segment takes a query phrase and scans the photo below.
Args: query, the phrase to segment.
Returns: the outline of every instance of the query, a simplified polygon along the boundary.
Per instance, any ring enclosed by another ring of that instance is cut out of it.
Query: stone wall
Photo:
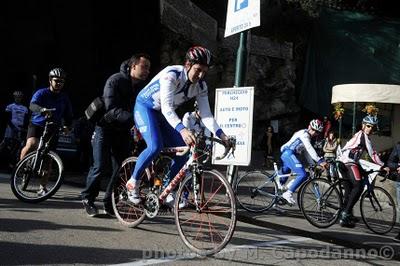
[[[264,132],[270,120],[279,120],[279,136],[282,141],[287,139],[294,130],[299,119],[300,109],[296,102],[295,92],[296,66],[293,57],[293,43],[274,41],[268,38],[249,34],[248,41],[248,63],[245,85],[255,87],[254,115],[253,128],[253,149],[263,149],[260,147]],[[227,38],[223,38],[224,29],[217,29],[217,22],[189,0],[161,0],[160,11],[162,28],[161,49],[161,67],[170,64],[181,64],[184,57],[184,53],[192,44],[200,44],[209,48],[215,56],[215,64],[209,72],[207,79],[210,88],[215,88],[232,87],[234,83],[235,73],[236,51],[239,44],[239,34]],[[210,89],[210,101],[213,105],[214,97],[214,91]]]

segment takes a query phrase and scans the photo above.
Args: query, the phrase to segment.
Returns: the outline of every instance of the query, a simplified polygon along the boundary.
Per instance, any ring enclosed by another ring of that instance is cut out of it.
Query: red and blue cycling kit
[[[147,145],[146,149],[139,155],[135,168],[132,174],[132,178],[137,181],[140,179],[140,175],[149,164],[159,153],[163,147],[181,146],[185,144],[179,132],[185,127],[175,111],[177,107],[193,98],[198,102],[198,106],[202,121],[207,128],[219,137],[223,132],[215,120],[211,112],[208,99],[208,90],[205,80],[200,80],[194,84],[189,81],[186,70],[179,64],[174,66],[168,66],[155,76],[147,86],[140,91],[137,97],[134,112],[135,123]],[[170,176],[174,177],[184,164],[187,158],[177,156],[172,164]]]

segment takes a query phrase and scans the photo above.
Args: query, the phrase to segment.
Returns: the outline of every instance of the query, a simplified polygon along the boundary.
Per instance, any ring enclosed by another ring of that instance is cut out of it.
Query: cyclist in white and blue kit
[[[194,46],[187,51],[184,65],[175,65],[166,67],[154,77],[148,85],[140,91],[135,104],[134,112],[135,124],[146,142],[147,146],[140,154],[131,177],[127,183],[127,187],[130,201],[135,204],[140,203],[139,192],[139,185],[141,176],[144,170],[159,153],[163,147],[169,147],[195,144],[195,138],[192,132],[183,125],[182,121],[175,112],[176,108],[194,97],[197,101],[202,121],[207,128],[217,136],[228,144],[228,139],[216,122],[211,112],[208,99],[208,89],[204,78],[210,66],[212,57],[209,50],[200,46]],[[170,173],[170,177],[174,177],[187,161],[187,157],[182,156],[178,156],[173,159]]]
[[[28,122],[29,118],[28,114],[29,114],[28,108],[23,104],[23,96],[24,96],[22,91],[14,91],[13,95],[14,97],[14,103],[8,104],[5,110],[7,117],[7,128],[6,128],[3,141],[0,144],[0,153],[6,151],[10,153],[6,155],[8,155],[10,167],[13,167],[15,162],[18,161],[18,148],[23,143],[24,133],[26,133],[26,126]]]
[[[298,131],[292,136],[290,140],[281,147],[281,159],[283,163],[282,168],[282,173],[287,174],[291,172],[296,173],[296,177],[293,182],[288,184],[288,190],[282,194],[282,197],[291,204],[295,204],[295,200],[294,200],[292,195],[301,184],[307,179],[307,175],[304,167],[300,159],[299,161],[300,156],[305,156],[310,158],[317,163],[323,167],[327,165],[323,157],[319,157],[311,143],[311,138],[316,136],[323,131],[323,125],[321,121],[317,119],[315,119],[310,122],[308,129],[303,129]]]

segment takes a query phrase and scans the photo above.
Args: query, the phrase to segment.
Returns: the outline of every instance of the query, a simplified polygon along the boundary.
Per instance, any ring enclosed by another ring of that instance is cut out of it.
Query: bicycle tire
[[[200,210],[196,210],[193,188],[192,189],[193,178],[191,174],[186,177],[178,190],[174,208],[175,221],[181,238],[187,247],[192,251],[202,256],[209,256],[217,253],[223,249],[229,242],[234,232],[236,225],[236,203],[234,193],[229,183],[221,173],[215,170],[204,170],[199,179],[201,184],[199,193],[202,198],[200,204]],[[185,192],[188,192],[187,199],[188,205],[180,209],[178,203],[185,199]],[[221,230],[227,230],[223,234]],[[221,229],[218,233],[214,231]]]
[[[277,197],[278,187],[273,177],[264,172],[260,171],[252,171],[246,173],[240,177],[235,187],[235,193],[237,201],[242,208],[250,212],[258,213],[263,212],[269,210],[273,206],[276,201]]]
[[[25,156],[17,165],[15,169],[12,174],[10,181],[12,191],[15,196],[20,200],[24,202],[31,203],[38,203],[46,200],[51,197],[57,192],[61,185],[63,181],[63,164],[61,159],[55,152],[51,151],[44,155],[42,161],[46,160],[46,155],[52,161],[56,162],[56,168],[51,170],[47,169],[47,173],[43,170],[43,175],[48,174],[47,178],[46,176],[47,181],[46,185],[47,191],[44,195],[38,195],[37,192],[39,190],[40,182],[41,178],[33,174],[31,170],[33,161],[36,155],[36,151],[34,151]],[[29,182],[24,182],[26,175],[29,175]],[[50,166],[53,166],[53,163],[49,163]]]
[[[303,215],[309,223],[318,228],[326,228],[331,226],[336,223],[339,217],[340,211],[342,208],[342,199],[336,185],[333,185],[323,178],[316,178],[307,181],[301,191],[301,193],[299,205],[301,205],[300,210],[302,211]]]
[[[128,200],[128,194],[126,187],[126,183],[130,178],[133,170],[136,164],[137,157],[133,156],[124,160],[119,170],[118,176],[113,188],[112,195],[111,199],[114,212],[116,217],[120,223],[128,227],[134,228],[141,224],[145,218],[145,214],[144,207],[142,204],[135,205]],[[147,178],[142,176],[141,181],[141,188],[145,185]],[[145,173],[149,174],[147,168]],[[141,193],[145,191],[144,188]]]
[[[381,235],[386,234],[392,230],[395,225],[396,221],[396,207],[393,199],[389,193],[385,189],[381,187],[375,186],[373,190],[372,198],[369,194],[368,190],[364,191],[360,199],[360,208],[361,216],[364,222],[369,229],[373,232]],[[368,217],[367,213],[372,215],[372,217]],[[385,214],[387,214],[385,219]]]

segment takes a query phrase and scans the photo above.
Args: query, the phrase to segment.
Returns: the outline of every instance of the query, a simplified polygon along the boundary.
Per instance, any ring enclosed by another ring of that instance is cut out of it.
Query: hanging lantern
[[[343,117],[344,111],[343,104],[341,103],[335,103],[334,106],[334,112],[333,112],[335,120],[339,120]]]

